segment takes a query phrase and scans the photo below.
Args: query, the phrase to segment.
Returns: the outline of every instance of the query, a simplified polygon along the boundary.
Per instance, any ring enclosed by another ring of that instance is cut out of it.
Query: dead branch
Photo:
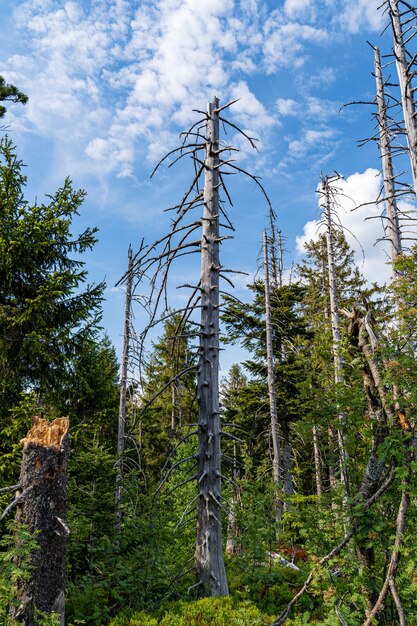
[[[33,485],[27,488],[10,503],[3,512],[0,518],[1,522],[5,516],[16,506],[21,502],[22,502],[28,493],[34,489]]]
[[[13,485],[8,487],[0,488],[0,493],[6,493],[18,490],[19,488],[20,490],[20,486],[18,483],[17,485]]]
[[[282,626],[285,622],[292,608],[300,598],[308,589],[316,576],[321,569],[323,565],[339,554],[343,549],[360,529],[360,524],[356,521],[349,532],[345,534],[345,535],[341,542],[326,555],[316,564],[300,590],[293,598],[281,614],[270,626]],[[367,500],[363,505],[362,510],[365,511],[369,509],[383,494],[392,483],[395,477],[395,471],[392,469],[389,475],[385,481],[372,497]]]
[[[367,616],[364,626],[371,626],[373,619],[383,607],[383,603],[390,587],[390,585],[395,584],[395,578],[399,563],[401,547],[406,526],[407,513],[410,506],[410,497],[407,485],[403,485],[402,495],[397,517],[396,526],[396,533],[394,547],[391,556],[386,577],[378,598],[374,606]],[[396,598],[399,600],[398,593]]]

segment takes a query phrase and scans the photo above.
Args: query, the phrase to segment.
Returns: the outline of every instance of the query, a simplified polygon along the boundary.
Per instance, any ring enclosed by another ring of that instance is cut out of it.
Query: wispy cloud
[[[250,81],[255,74],[272,74],[283,69],[294,70],[303,66],[313,49],[327,45],[336,28],[355,31],[356,16],[360,15],[369,26],[376,27],[382,19],[375,12],[376,2],[372,0],[345,0],[341,8],[326,0],[286,0],[281,9],[272,8],[266,0],[144,0],[138,5],[127,0],[104,0],[100,2],[45,0],[24,0],[18,2],[14,14],[19,33],[18,53],[6,60],[4,75],[29,93],[30,101],[23,114],[19,111],[14,114],[13,123],[23,131],[44,135],[58,140],[66,160],[73,158],[73,166],[105,174],[114,171],[123,176],[132,176],[137,159],[155,161],[166,147],[173,144],[179,131],[193,120],[191,111],[215,95],[221,95],[223,101],[239,95],[241,102],[230,114],[243,125],[262,135],[277,123],[276,113],[256,96]],[[290,115],[290,101],[282,99],[276,103],[279,115]],[[323,122],[325,108],[317,102],[316,112]],[[311,113],[314,105],[312,99],[308,106]]]
[[[341,26],[347,28],[349,32],[356,33],[366,29],[377,31],[382,29],[385,20],[382,9],[377,10],[382,4],[381,0],[343,0],[342,7],[340,14],[336,14],[335,19]]]

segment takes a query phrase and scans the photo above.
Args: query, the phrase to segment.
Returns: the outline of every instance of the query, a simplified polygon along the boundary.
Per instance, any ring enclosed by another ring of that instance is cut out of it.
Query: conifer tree
[[[12,84],[7,83],[3,76],[0,76],[0,102],[10,101],[9,102],[26,104],[28,100],[27,95],[20,91],[17,87]],[[0,105],[0,119],[4,117],[7,110],[4,105]]]
[[[23,389],[35,389],[38,394],[45,394],[65,371],[69,359],[82,347],[84,339],[93,336],[100,317],[104,284],[86,285],[87,273],[79,255],[94,247],[96,229],[88,228],[82,233],[74,236],[71,231],[72,219],[78,212],[85,198],[85,191],[75,191],[70,180],[66,179],[63,186],[44,203],[31,205],[24,197],[26,182],[22,164],[10,139],[6,137],[0,141],[0,202],[2,209],[0,217],[0,363],[1,415],[11,406]]]

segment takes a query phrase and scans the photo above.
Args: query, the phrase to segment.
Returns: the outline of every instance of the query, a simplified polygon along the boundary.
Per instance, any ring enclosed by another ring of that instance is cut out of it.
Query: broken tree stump
[[[34,416],[32,427],[21,442],[23,446],[23,454],[20,478],[20,497],[24,496],[17,509],[16,522],[24,525],[36,540],[38,547],[30,556],[30,573],[26,580],[19,581],[17,603],[10,608],[10,618],[26,626],[37,626],[36,612],[50,613],[55,612],[60,616],[60,624],[64,626],[64,603],[66,572],[66,537],[69,532],[66,522],[67,502],[67,471],[69,451],[69,421],[67,417],[56,418],[51,424],[47,420]]]

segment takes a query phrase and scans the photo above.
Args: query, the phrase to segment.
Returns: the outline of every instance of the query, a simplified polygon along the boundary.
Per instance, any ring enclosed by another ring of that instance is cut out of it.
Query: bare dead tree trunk
[[[413,67],[413,63],[408,60],[404,41],[398,0],[388,0],[389,12],[392,25],[394,40],[394,53],[399,80],[406,133],[410,159],[414,189],[417,195],[417,128],[416,111],[412,81],[414,73]]]
[[[402,251],[402,246],[397,203],[396,197],[395,180],[392,160],[390,135],[387,117],[387,106],[381,65],[380,52],[378,48],[374,48],[374,59],[377,94],[379,137],[379,145],[381,157],[385,197],[385,202],[387,214],[388,230],[388,236],[390,241],[391,251],[391,259],[394,264],[398,256]]]
[[[372,609],[367,616],[364,626],[371,626],[373,620],[383,608],[383,604],[386,596],[389,590],[393,591],[393,595],[397,608],[401,623],[405,623],[404,615],[400,599],[396,590],[395,584],[395,580],[400,558],[400,552],[406,528],[407,519],[407,515],[410,505],[409,485],[403,485],[402,495],[396,521],[396,533],[394,547],[392,551],[387,573],[381,590],[377,600]]]
[[[201,251],[202,262],[201,277],[201,317],[200,348],[198,372],[198,424],[197,483],[198,487],[197,512],[196,571],[200,596],[223,596],[228,594],[228,589],[222,548],[221,499],[221,458],[220,435],[219,390],[219,275],[220,268],[219,251],[219,169],[220,165],[219,148],[219,101],[216,97],[208,106],[207,114],[204,199]]]
[[[226,554],[233,555],[237,553],[237,546],[236,539],[238,535],[238,528],[236,518],[236,509],[238,502],[239,494],[236,482],[238,478],[237,461],[236,440],[233,443],[233,470],[234,490],[234,494],[230,503],[230,509],[228,519],[227,537],[226,546]]]
[[[269,265],[267,233],[264,230],[263,242],[264,254],[264,279],[265,301],[265,314],[266,336],[268,390],[270,412],[271,424],[271,434],[273,449],[273,478],[278,492],[276,498],[276,521],[281,523],[282,517],[282,502],[281,497],[282,485],[281,474],[282,468],[281,447],[278,428],[278,422],[274,370],[273,343],[273,337],[271,313],[270,298]]]
[[[281,287],[283,286],[283,268],[284,270],[283,261],[283,248],[282,233],[280,229],[278,232],[278,270],[277,268],[278,274],[278,286]]]
[[[331,195],[330,185],[328,177],[324,177],[322,181],[324,197],[324,214],[326,229],[326,234],[328,265],[329,289],[330,309],[332,336],[333,340],[332,344],[335,376],[335,384],[342,384],[344,381],[343,368],[343,363],[341,355],[341,329],[339,317],[338,292],[337,288],[335,267],[333,237],[333,225],[331,211]],[[351,493],[347,464],[348,457],[344,439],[344,428],[345,416],[341,413],[337,417],[338,422],[336,431],[339,455],[339,460],[342,480],[347,497]]]
[[[319,497],[322,495],[322,478],[321,461],[319,445],[318,438],[318,428],[315,424],[312,429],[313,435],[313,442],[314,458],[315,472],[316,492]]]
[[[16,522],[25,526],[36,540],[38,547],[30,556],[30,569],[28,577],[18,582],[19,595],[16,603],[10,607],[10,618],[26,626],[36,626],[39,622],[37,615],[38,610],[47,614],[55,612],[59,615],[61,626],[65,624],[64,608],[66,573],[66,537],[69,532],[66,522],[67,506],[67,468],[69,452],[68,419],[64,417],[55,419],[52,423],[34,416],[32,427],[22,441],[23,454],[20,478],[20,485],[22,501],[17,511]]]
[[[132,267],[133,263],[132,258],[132,250],[129,245],[128,256],[128,269],[126,287],[125,306],[124,337],[121,370],[119,413],[118,417],[117,462],[116,487],[115,499],[116,513],[116,528],[120,533],[122,522],[122,514],[120,506],[122,498],[123,478],[123,458],[125,447],[126,402],[127,394],[127,386],[130,336],[132,285],[133,274]]]
[[[292,496],[294,493],[294,488],[292,468],[292,452],[290,423],[287,419],[283,419],[281,428],[282,432],[282,458],[283,480],[283,487],[285,496]],[[284,500],[284,510],[289,511],[289,503],[287,497]]]

